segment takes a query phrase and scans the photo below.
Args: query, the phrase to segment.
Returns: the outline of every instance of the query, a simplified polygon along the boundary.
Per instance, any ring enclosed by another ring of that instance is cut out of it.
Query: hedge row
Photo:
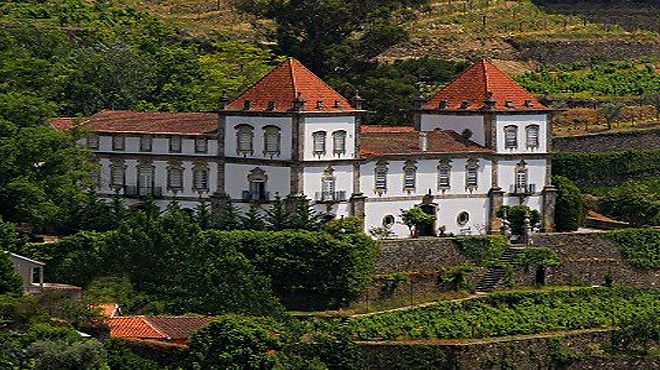
[[[631,179],[660,175],[660,150],[640,150],[636,151],[598,153],[558,153],[554,155],[552,168],[553,174],[566,177],[582,187],[591,187],[615,185]]]
[[[649,229],[629,229],[617,230],[609,232],[608,236],[617,242],[621,254],[633,265],[640,268],[660,268],[660,230],[647,228]]]

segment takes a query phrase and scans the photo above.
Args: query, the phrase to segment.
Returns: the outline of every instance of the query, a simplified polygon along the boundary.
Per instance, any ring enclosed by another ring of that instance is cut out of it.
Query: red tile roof
[[[372,157],[394,155],[449,153],[464,153],[468,152],[487,153],[491,153],[491,150],[471,141],[452,131],[435,130],[427,133],[427,151],[421,151],[419,133],[415,131],[371,132],[363,133],[361,137],[360,151],[360,155],[364,157]]]
[[[75,125],[77,120],[79,120],[78,118],[70,117],[57,117],[50,120],[50,125],[55,129],[61,131],[65,131],[71,128]]]
[[[98,310],[104,317],[108,318],[113,317],[120,312],[118,304],[114,303],[104,303],[102,304],[91,304],[90,307],[92,309]]]
[[[195,135],[212,135],[217,133],[218,125],[218,117],[216,113],[185,113],[163,112],[144,112],[103,110],[83,122],[80,126],[92,132],[104,133],[160,134]]]
[[[392,133],[411,132],[415,131],[414,127],[410,126],[397,126],[375,125],[360,125],[360,134],[377,133]]]
[[[492,94],[490,98],[494,103],[493,111],[524,111],[547,110],[549,109],[539,102],[534,96],[505,74],[489,61],[483,60],[474,64],[468,68],[423,105],[423,109],[437,110],[442,99],[446,101],[446,111],[474,111],[486,108],[484,102]],[[469,107],[461,108],[462,101],[469,101]],[[524,101],[529,101],[532,106],[526,106]],[[507,101],[511,103],[511,107],[506,106]]]
[[[120,338],[154,339],[179,342],[186,339],[196,330],[207,324],[212,319],[208,317],[169,316],[171,317],[143,316],[120,316],[107,319],[110,327],[110,337]]]
[[[294,107],[294,101],[298,96],[305,101],[303,111],[326,111],[333,112],[354,110],[346,98],[341,95],[317,76],[306,68],[297,59],[289,58],[271,71],[260,80],[246,90],[238,97],[226,106],[226,110],[233,111],[244,111],[244,101],[250,101],[250,111],[266,111],[283,112],[292,111]],[[324,104],[322,110],[316,106],[319,100]],[[274,109],[269,107],[269,102],[274,102]]]

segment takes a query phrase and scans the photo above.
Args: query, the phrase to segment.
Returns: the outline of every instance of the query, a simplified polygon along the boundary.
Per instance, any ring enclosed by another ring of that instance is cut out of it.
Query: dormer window
[[[197,137],[199,138],[195,138],[195,153],[207,153],[208,151],[208,142],[207,138],[203,137]]]
[[[140,151],[146,152],[152,150],[152,137],[148,135],[142,135],[144,136],[140,136]]]
[[[514,105],[512,101],[508,100],[506,100],[505,103],[505,107],[511,109],[515,108],[514,107]]]
[[[90,135],[86,137],[86,144],[87,148],[92,149],[98,149],[99,147],[99,136],[97,135]]]
[[[505,138],[505,148],[510,149],[514,149],[518,147],[518,130],[517,126],[513,125],[509,125],[504,128]]]
[[[116,135],[112,137],[112,149],[116,151],[123,151],[125,148],[125,136]]]
[[[438,109],[441,110],[445,110],[447,107],[447,100],[443,99],[439,101],[438,105]]]
[[[530,125],[526,127],[526,146],[529,148],[538,148],[539,146],[539,126],[537,125]]]
[[[270,111],[274,111],[276,107],[276,102],[274,101],[269,101],[267,106],[267,110]]]
[[[341,130],[333,132],[333,150],[334,154],[338,155],[345,154],[346,152],[346,137],[347,133],[343,130]]]
[[[470,105],[470,101],[468,100],[464,100],[461,102],[460,109],[467,109]]]
[[[263,128],[264,132],[264,149],[263,154],[271,157],[280,155],[281,136],[281,131],[279,127],[273,126],[266,126]]]
[[[253,155],[253,146],[254,128],[251,126],[246,124],[236,125],[237,146],[236,147],[237,154],[245,156],[249,155]]]
[[[325,155],[326,151],[326,132],[324,131],[317,131],[312,134],[313,136],[313,150],[314,154],[320,156]]]
[[[179,136],[171,136],[169,140],[169,148],[170,152],[176,153],[180,153],[182,150],[182,138]]]
[[[316,109],[319,110],[325,110],[325,106],[323,101],[322,100],[318,100],[316,103]]]
[[[334,102],[333,107],[338,109],[339,107],[340,109],[340,101],[338,100],[334,100]]]
[[[251,108],[251,101],[249,100],[245,100],[243,103],[243,110],[250,110]]]

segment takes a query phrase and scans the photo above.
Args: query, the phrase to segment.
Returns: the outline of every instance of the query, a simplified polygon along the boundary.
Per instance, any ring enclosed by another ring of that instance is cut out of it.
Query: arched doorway
[[[419,207],[425,213],[436,217],[436,221],[422,225],[420,226],[418,236],[436,236],[436,232],[437,214],[438,207],[437,203],[434,203],[434,198],[429,188],[429,193],[423,197],[422,203]]]

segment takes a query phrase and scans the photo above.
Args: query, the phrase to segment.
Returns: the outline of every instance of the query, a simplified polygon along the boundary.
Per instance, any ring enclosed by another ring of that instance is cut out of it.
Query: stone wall
[[[581,40],[564,39],[548,40],[520,41],[513,38],[507,40],[517,51],[517,60],[534,60],[543,64],[572,63],[578,61],[588,62],[593,58],[600,58],[608,60],[623,60],[649,56],[655,56],[660,55],[660,42],[656,40],[650,40],[646,41],[624,38]]]
[[[596,344],[608,344],[612,333],[607,330],[593,330],[580,333],[533,336],[526,336],[519,339],[490,339],[465,343],[459,340],[451,341],[368,342],[361,342],[359,345],[364,354],[368,368],[373,370],[400,369],[446,369],[450,368],[461,369],[509,369],[524,370],[558,368],[578,370],[585,369],[644,369],[658,368],[660,357],[624,358],[593,357],[592,350]],[[583,356],[583,359],[571,361],[561,366],[553,359],[558,345],[574,354]]]
[[[660,150],[660,128],[610,133],[593,134],[565,137],[557,137],[553,139],[553,147],[556,152],[586,152],[590,153],[635,150],[651,150],[656,149]]]
[[[455,240],[448,238],[418,238],[416,239],[405,239],[381,241],[379,247],[380,252],[375,271],[376,274],[385,274],[394,272],[433,271],[442,265],[459,265],[467,260],[461,253]]]
[[[660,285],[660,269],[646,269],[636,268],[626,261],[619,251],[617,244],[612,240],[608,238],[606,233],[595,232],[591,233],[565,233],[535,234],[532,239],[535,246],[545,246],[557,253],[561,262],[560,266],[548,269],[546,280],[547,284],[559,285],[579,283],[590,285],[602,285],[607,274],[611,274],[614,284],[637,286],[650,286],[655,287]],[[514,278],[514,285],[532,285],[534,280],[533,272],[526,274],[518,272]]]

